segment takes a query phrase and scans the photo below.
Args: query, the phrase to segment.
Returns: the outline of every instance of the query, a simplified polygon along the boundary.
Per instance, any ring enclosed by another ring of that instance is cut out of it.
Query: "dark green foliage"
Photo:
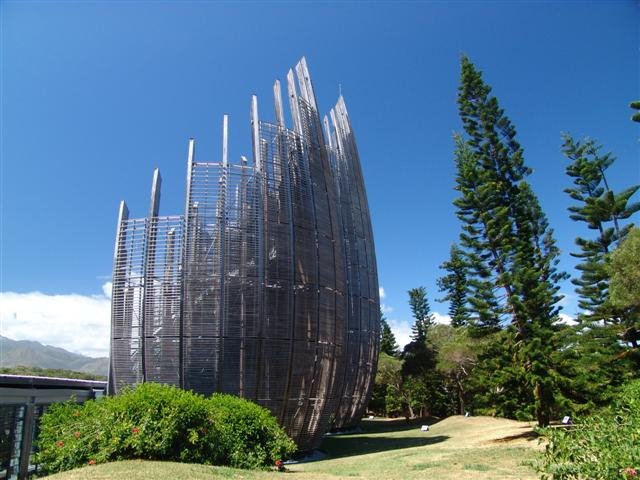
[[[495,293],[497,288],[495,274],[489,263],[489,256],[496,258],[497,250],[493,249],[488,254],[485,250],[488,246],[483,236],[484,223],[489,219],[482,218],[481,205],[487,201],[494,194],[489,185],[484,185],[481,176],[481,170],[478,165],[469,143],[463,140],[462,136],[456,134],[454,138],[456,145],[455,157],[457,170],[456,189],[461,195],[453,202],[457,209],[457,216],[462,222],[462,232],[460,236],[460,241],[467,269],[468,294],[467,298],[472,314],[469,320],[474,336],[481,336],[493,333],[500,328],[502,311]]]
[[[379,414],[394,417],[404,414],[403,407],[406,403],[406,393],[403,389],[403,385],[401,373],[402,365],[401,360],[384,352],[381,352],[378,360],[378,364],[374,388],[374,394],[369,405],[369,409]]]
[[[77,379],[88,380],[97,380],[102,381],[107,380],[105,376],[89,373],[60,369],[51,369],[19,365],[21,366],[0,368],[0,374],[18,375],[27,376],[34,376],[51,377]]]
[[[429,326],[433,324],[433,317],[432,317],[425,287],[418,287],[413,289],[409,290],[409,301],[411,310],[415,319],[415,320],[412,330],[412,339],[420,343],[424,342],[426,338]]]
[[[380,350],[378,360],[378,368],[376,378],[367,410],[374,412],[379,415],[388,415],[392,413],[392,409],[388,408],[387,403],[388,394],[392,394],[393,390],[388,384],[389,376],[385,374],[385,368],[389,362],[387,359],[396,357],[400,355],[399,348],[394,335],[386,320],[384,315],[381,311]],[[400,376],[399,374],[401,361],[397,359],[398,371],[398,378],[392,380],[400,383]]]
[[[438,279],[439,290],[446,293],[444,297],[437,301],[449,301],[449,315],[451,318],[451,325],[454,327],[459,327],[467,325],[470,319],[469,310],[467,306],[467,299],[469,287],[467,276],[467,265],[463,257],[463,253],[456,244],[453,244],[450,251],[450,256],[449,260],[445,262],[439,267],[447,272],[444,276]]]
[[[594,322],[573,327],[567,326],[559,333],[563,343],[554,354],[554,363],[562,372],[562,380],[559,384],[560,391],[567,400],[563,414],[567,414],[583,416],[597,411],[608,406],[619,392],[623,384],[635,378],[640,357],[640,352],[630,350],[619,340],[622,328]]]
[[[637,311],[615,303],[611,291],[611,271],[608,267],[611,252],[628,234],[633,224],[622,224],[640,208],[640,204],[629,202],[639,187],[634,186],[619,193],[614,193],[607,180],[606,171],[615,160],[611,153],[601,153],[601,146],[591,139],[577,141],[567,134],[563,134],[563,152],[571,161],[566,170],[573,181],[573,186],[564,190],[576,203],[569,208],[571,219],[583,223],[594,233],[593,238],[579,237],[575,241],[581,251],[571,254],[581,260],[577,267],[581,277],[572,279],[579,297],[579,305],[583,310],[579,317],[581,324],[573,328],[566,328],[563,333],[563,345],[555,355],[567,380],[560,383],[560,389],[568,400],[567,407],[570,412],[581,414],[593,412],[609,404],[624,382],[637,376],[638,354],[630,351],[620,340],[624,339],[636,346],[638,338],[636,327],[638,317]]]
[[[427,342],[429,332],[435,321],[431,313],[426,290],[423,286],[409,290],[409,303],[415,319],[412,334],[412,341],[405,346],[403,353],[402,376],[403,382],[402,386],[406,400],[405,407],[410,417],[417,415],[422,416],[443,414],[443,406],[446,402],[444,398],[442,378],[436,367],[437,363],[437,351]]]
[[[539,462],[535,465],[539,472],[543,473],[542,478],[558,480],[585,479],[604,480],[633,478],[637,475],[631,471],[640,468],[640,381],[635,381],[627,385],[609,410],[594,416],[575,419],[576,427],[568,430],[552,429],[544,429],[540,431],[547,437],[549,442]]]
[[[478,71],[468,58],[463,57],[458,100],[459,111],[468,140],[456,136],[457,189],[460,195],[454,202],[463,227],[460,241],[470,273],[470,306],[478,315],[471,322],[475,329],[487,334],[497,331],[505,318],[512,326],[514,338],[513,368],[518,370],[504,382],[516,382],[518,386],[529,390],[529,405],[534,409],[536,418],[542,426],[548,423],[554,405],[555,379],[549,362],[553,348],[554,323],[558,317],[558,282],[567,276],[557,270],[559,252],[555,245],[552,231],[535,195],[525,179],[532,171],[524,164],[522,148],[516,140],[516,131]]]
[[[377,378],[372,388],[371,395],[369,402],[367,406],[367,412],[372,412],[379,416],[383,416],[387,415],[386,410],[386,405],[387,385],[377,383]]]
[[[287,457],[295,452],[296,447],[292,440],[287,436],[269,411],[252,402],[231,395],[221,394],[214,394],[208,401],[209,411],[225,425],[221,430],[221,438],[225,448],[225,454],[229,465],[244,468],[255,468],[272,466],[276,460]]]
[[[505,330],[490,335],[484,336],[476,347],[477,363],[467,382],[467,387],[470,397],[469,408],[475,415],[492,415],[523,420],[530,420],[536,417],[532,397],[532,393],[526,377],[524,368],[516,361],[517,351],[512,331]]]
[[[640,122],[640,101],[634,101],[630,103],[630,108],[631,108],[638,111],[633,113],[632,117],[631,117],[633,121],[638,122]]]
[[[592,320],[619,323],[628,323],[624,310],[616,307],[609,301],[609,286],[610,276],[606,266],[606,257],[628,233],[633,224],[622,225],[622,221],[627,219],[640,209],[640,203],[630,203],[631,198],[640,186],[633,186],[619,193],[613,192],[608,184],[605,172],[615,160],[611,153],[601,154],[601,146],[591,139],[577,141],[567,134],[563,134],[563,153],[572,161],[566,171],[573,180],[574,186],[565,190],[577,204],[569,207],[570,216],[574,221],[584,222],[589,229],[597,232],[596,238],[577,237],[576,242],[581,251],[571,254],[581,260],[576,268],[581,272],[580,278],[572,279],[579,297],[579,305],[585,312],[579,317],[583,322]]]
[[[381,321],[380,344],[380,352],[392,356],[397,356],[399,353],[399,347],[395,337],[385,318],[384,314],[381,314]]]
[[[414,340],[406,345],[403,353],[402,376],[404,385],[412,385],[411,389],[413,392],[414,403],[419,404],[420,410],[427,410],[434,407],[435,399],[434,395],[438,387],[439,376],[436,370],[436,352],[424,341]],[[424,386],[424,391],[417,392]]]
[[[454,327],[447,325],[436,325],[430,332],[429,342],[437,353],[437,369],[442,377],[442,389],[445,394],[445,403],[443,407],[447,414],[463,414],[467,411],[468,396],[468,380],[477,362],[477,352],[480,346],[480,341],[471,337],[468,328],[462,327]]]
[[[224,465],[246,468],[259,468],[273,465],[275,460],[284,458],[294,453],[295,445],[278,425],[274,417],[265,409],[246,400],[228,395],[216,394],[209,398],[170,386],[147,383],[114,397],[108,397],[79,404],[71,402],[52,405],[41,420],[38,440],[39,450],[36,460],[46,474],[96,463],[135,458]]]

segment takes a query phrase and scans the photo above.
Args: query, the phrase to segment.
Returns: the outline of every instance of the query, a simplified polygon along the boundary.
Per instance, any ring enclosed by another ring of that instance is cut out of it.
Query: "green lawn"
[[[421,432],[418,424],[408,424],[403,420],[363,420],[361,433],[327,437],[321,447],[329,455],[323,460],[287,466],[289,473],[251,471],[200,465],[142,461],[126,461],[88,467],[51,476],[51,480],[101,479],[108,480],[122,479],[131,480],[164,478],[169,479],[188,479],[235,478],[240,479],[285,478],[303,480],[346,478],[377,479],[425,479],[436,480],[457,479],[537,479],[536,473],[524,464],[533,458],[539,447],[529,423],[484,417],[463,417],[455,416],[434,424],[428,432]]]

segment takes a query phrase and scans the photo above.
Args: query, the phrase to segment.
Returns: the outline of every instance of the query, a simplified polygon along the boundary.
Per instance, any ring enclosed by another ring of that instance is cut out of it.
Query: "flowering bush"
[[[44,474],[115,460],[137,458],[223,465],[246,468],[265,468],[274,464],[275,460],[290,456],[296,448],[292,440],[287,436],[267,410],[253,403],[233,396],[216,394],[209,398],[170,386],[147,383],[113,397],[106,397],[79,405],[71,402],[52,405],[41,419],[36,460]]]
[[[638,470],[640,466],[640,381],[635,381],[628,384],[623,390],[619,398],[609,410],[601,414],[576,420],[577,427],[568,430],[552,429],[544,429],[540,432],[548,438],[547,447],[539,462],[535,465],[542,474],[543,479],[565,480],[574,479],[631,479],[638,478]]]

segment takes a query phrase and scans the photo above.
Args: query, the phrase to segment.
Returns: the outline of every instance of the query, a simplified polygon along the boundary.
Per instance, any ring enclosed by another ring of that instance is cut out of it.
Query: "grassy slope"
[[[306,480],[353,477],[365,479],[408,479],[427,478],[431,480],[470,479],[537,479],[533,470],[522,464],[534,456],[537,445],[528,423],[484,417],[463,417],[455,416],[432,425],[429,432],[421,432],[418,425],[408,425],[403,421],[376,420],[362,422],[363,431],[359,434],[335,436],[326,438],[321,448],[329,454],[324,460],[288,466],[290,473],[284,478]],[[130,480],[161,478],[184,479],[237,478],[250,479],[283,478],[281,473],[239,470],[221,467],[144,461],[126,461],[84,468],[52,476],[51,480],[101,479],[112,480],[123,478]]]

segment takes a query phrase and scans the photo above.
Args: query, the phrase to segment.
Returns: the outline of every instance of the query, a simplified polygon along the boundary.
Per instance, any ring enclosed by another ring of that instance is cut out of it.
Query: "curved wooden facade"
[[[260,121],[256,96],[251,101],[252,161],[229,162],[227,156],[227,116],[223,123],[223,148],[220,162],[205,162],[196,158],[194,140],[189,141],[185,214],[181,216],[159,216],[161,174],[154,172],[149,216],[130,220],[126,204],[121,202],[115,246],[112,304],[112,333],[109,387],[114,394],[123,386],[149,381],[173,384],[202,393],[225,392],[247,397],[270,409],[303,451],[317,446],[327,429],[353,426],[364,413],[374,380],[379,343],[379,304],[376,262],[367,200],[358,153],[344,101],[341,96],[328,117],[321,119],[304,57],[286,78],[292,128],[286,127],[280,82],[274,83],[275,121]]]

